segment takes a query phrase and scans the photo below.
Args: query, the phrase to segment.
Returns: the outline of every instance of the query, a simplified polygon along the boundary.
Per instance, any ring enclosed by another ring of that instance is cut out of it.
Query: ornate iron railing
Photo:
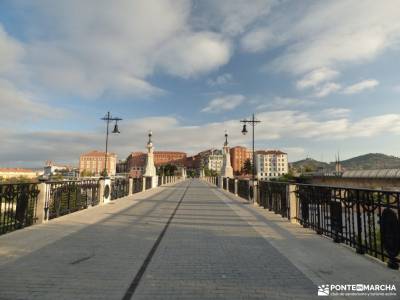
[[[387,262],[389,267],[398,268],[400,248],[400,224],[399,220],[400,210],[400,193],[398,192],[347,188],[298,184],[296,190],[298,208],[297,209],[297,220],[305,227],[309,227],[313,229],[318,233],[331,237],[336,242],[342,242],[350,246],[356,248],[357,253],[366,253]]]
[[[26,227],[34,224],[37,220],[36,215],[37,202],[39,193],[38,184],[34,183],[17,183],[13,184],[0,184],[0,234],[2,234]]]
[[[249,199],[250,193],[250,187],[249,180],[238,179],[238,196],[247,200]]]
[[[127,196],[128,196],[129,192],[129,179],[127,178],[115,178],[115,179],[111,181],[111,200],[113,200]]]
[[[146,177],[145,182],[145,188],[146,190],[151,188],[152,186],[152,177]]]
[[[356,253],[365,253],[385,261],[390,268],[398,269],[400,260],[400,192],[314,185],[306,184],[294,184],[283,182],[260,181],[258,186],[257,201],[261,206],[285,217],[289,218],[292,210],[299,223],[314,230],[318,233],[332,238],[334,242],[342,242],[356,249]],[[245,199],[252,198],[252,191],[248,180],[238,180],[238,195]],[[290,207],[291,202],[294,207]]]
[[[258,194],[257,201],[259,205],[268,210],[272,211],[277,214],[281,214],[282,217],[289,217],[288,189],[288,185],[286,183],[274,182],[260,181],[259,184]]]
[[[51,219],[87,208],[89,206],[94,206],[99,204],[99,184],[97,180],[82,180],[80,181],[70,181],[48,182],[48,190],[47,199],[45,205],[45,213],[47,219]]]
[[[133,182],[132,191],[133,193],[137,193],[142,191],[142,185],[143,181],[142,178],[133,178]]]
[[[223,184],[223,189],[226,190],[227,190],[227,181],[225,177],[222,178]]]
[[[229,178],[228,185],[229,192],[234,193],[235,193],[235,179],[233,178]]]

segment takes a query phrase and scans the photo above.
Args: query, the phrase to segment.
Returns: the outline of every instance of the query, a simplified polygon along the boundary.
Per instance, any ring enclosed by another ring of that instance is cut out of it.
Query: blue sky
[[[341,1],[209,0],[119,1],[117,6],[112,1],[42,0],[32,1],[4,0],[0,2],[0,103],[2,108],[0,166],[41,166],[45,160],[76,164],[80,153],[94,149],[102,150],[104,146],[104,125],[100,119],[107,111],[124,119],[120,125],[121,135],[111,137],[110,149],[123,159],[132,151],[144,150],[147,131],[153,129],[156,148],[160,150],[179,150],[193,154],[204,149],[223,146],[225,128],[229,132],[231,145],[250,145],[250,136],[242,136],[239,120],[255,113],[261,124],[257,126],[257,148],[280,149],[288,152],[290,162],[308,156],[331,162],[338,150],[344,158],[371,152],[399,155],[398,142],[400,130],[400,59],[400,6],[397,1]]]

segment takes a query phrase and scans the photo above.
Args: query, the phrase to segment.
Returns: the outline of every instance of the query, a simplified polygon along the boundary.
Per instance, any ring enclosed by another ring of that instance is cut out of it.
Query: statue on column
[[[223,162],[222,171],[221,173],[222,177],[226,177],[233,178],[233,169],[231,165],[230,156],[230,150],[228,146],[228,134],[226,130],[225,132],[225,141],[223,149]]]
[[[156,169],[154,164],[154,160],[153,145],[151,138],[152,138],[152,131],[149,131],[149,135],[148,133],[149,139],[147,145],[147,151],[146,164],[144,176],[146,176],[151,177],[156,176]]]

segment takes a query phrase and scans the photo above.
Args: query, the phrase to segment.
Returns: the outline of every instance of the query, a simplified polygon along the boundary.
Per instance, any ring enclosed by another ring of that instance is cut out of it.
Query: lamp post
[[[107,112],[106,116],[100,119],[106,121],[106,147],[105,156],[104,173],[104,177],[106,177],[108,176],[107,169],[108,149],[108,143],[109,129],[109,125],[110,121],[115,121],[114,128],[112,132],[112,133],[117,134],[121,133],[120,132],[118,126],[118,121],[120,121],[123,119],[116,117],[112,117],[110,113],[111,112]]]
[[[246,125],[249,124],[252,126],[252,157],[253,161],[252,172],[252,180],[254,184],[255,178],[255,132],[254,128],[256,124],[262,122],[260,121],[255,119],[255,116],[253,112],[252,117],[250,120],[245,119],[240,121],[243,125],[242,134],[245,135],[248,133]]]

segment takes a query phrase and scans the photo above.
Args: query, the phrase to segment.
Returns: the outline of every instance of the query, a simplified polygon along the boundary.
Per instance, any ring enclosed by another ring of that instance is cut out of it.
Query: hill
[[[400,158],[379,153],[370,153],[364,155],[358,156],[350,159],[344,160],[341,163],[343,168],[347,170],[351,170],[374,169],[385,169],[400,168]]]
[[[300,171],[302,170],[307,172],[310,171],[325,170],[330,170],[331,166],[327,163],[318,161],[311,158],[307,158],[302,160],[291,163],[292,168],[296,169],[296,170]]]
[[[379,153],[370,153],[341,161],[342,169],[349,170],[379,169],[385,169],[400,168],[400,158]],[[292,167],[297,170],[312,171],[324,170],[325,171],[335,171],[335,162],[327,163],[318,161],[311,158],[307,158],[302,160],[291,163]]]

